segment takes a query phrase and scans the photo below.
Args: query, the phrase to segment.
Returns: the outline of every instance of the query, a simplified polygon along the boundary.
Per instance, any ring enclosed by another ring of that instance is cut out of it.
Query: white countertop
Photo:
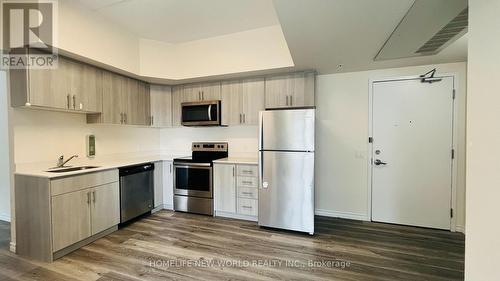
[[[16,175],[21,175],[38,177],[49,178],[51,179],[76,175],[114,169],[127,166],[160,161],[172,161],[174,157],[178,157],[181,155],[160,154],[155,155],[139,156],[128,158],[122,158],[102,160],[91,160],[75,161],[69,165],[73,167],[84,166],[98,166],[98,168],[83,170],[59,173],[47,172],[50,166],[45,163],[22,165],[16,165]]]
[[[213,163],[224,164],[241,164],[254,165],[258,165],[258,158],[248,157],[227,157],[229,158],[217,159],[219,160],[214,160]]]

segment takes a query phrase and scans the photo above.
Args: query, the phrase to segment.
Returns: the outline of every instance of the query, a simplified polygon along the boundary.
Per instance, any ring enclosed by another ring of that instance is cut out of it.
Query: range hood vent
[[[404,58],[436,54],[467,32],[468,20],[468,4],[467,0],[416,0],[384,44],[374,59],[375,60],[384,60]]]
[[[421,47],[417,51],[416,53],[420,53],[425,55],[429,55],[437,53],[440,49],[442,47],[453,38],[467,29],[468,25],[468,8],[466,8],[456,17],[451,21],[444,27],[435,35]]]

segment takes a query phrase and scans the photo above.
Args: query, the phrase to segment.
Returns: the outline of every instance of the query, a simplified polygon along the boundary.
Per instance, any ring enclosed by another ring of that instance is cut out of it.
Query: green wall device
[[[95,135],[88,135],[87,138],[87,157],[91,158],[95,157],[96,153]]]

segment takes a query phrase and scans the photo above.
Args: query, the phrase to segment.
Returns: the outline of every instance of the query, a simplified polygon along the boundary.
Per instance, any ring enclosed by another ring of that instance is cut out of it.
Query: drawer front
[[[255,165],[238,165],[237,168],[237,172],[239,176],[253,177],[257,177],[258,175],[258,167]]]
[[[101,185],[108,184],[113,182],[117,182],[119,179],[118,169],[104,171],[73,176],[65,177],[66,178],[55,179],[50,182],[51,190],[51,195],[54,196],[66,193],[80,190]]]
[[[258,189],[254,188],[242,187],[238,187],[238,197],[242,198],[257,199],[258,197]]]
[[[243,215],[256,216],[258,215],[258,201],[254,199],[238,198],[238,213]]]
[[[257,188],[257,184],[258,180],[256,177],[247,177],[239,176],[237,179],[237,183],[239,187],[250,187]]]

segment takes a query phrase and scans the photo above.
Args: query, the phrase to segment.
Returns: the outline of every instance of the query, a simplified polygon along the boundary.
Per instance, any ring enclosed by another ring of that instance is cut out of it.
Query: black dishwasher
[[[154,164],[152,163],[138,165],[125,167],[119,169],[120,183],[120,221],[122,224],[147,213],[150,213],[153,208],[154,202]]]

